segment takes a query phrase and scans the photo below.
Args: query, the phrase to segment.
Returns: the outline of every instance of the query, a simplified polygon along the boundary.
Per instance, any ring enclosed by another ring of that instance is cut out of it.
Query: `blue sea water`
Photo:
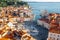
[[[29,7],[30,5],[33,10],[32,11],[33,13],[36,17],[35,16],[36,20],[40,18],[39,14],[41,13],[41,10],[46,10],[50,13],[53,12],[60,13],[60,2],[29,2],[28,1]]]

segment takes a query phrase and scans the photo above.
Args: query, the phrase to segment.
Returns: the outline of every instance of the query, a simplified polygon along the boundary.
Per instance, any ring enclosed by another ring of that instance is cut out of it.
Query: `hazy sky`
[[[60,0],[24,0],[22,1],[34,2],[60,2]]]

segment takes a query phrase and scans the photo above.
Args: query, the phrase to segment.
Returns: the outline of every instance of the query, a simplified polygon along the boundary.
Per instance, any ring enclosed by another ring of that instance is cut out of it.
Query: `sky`
[[[33,2],[60,2],[60,0],[24,0],[22,1]]]

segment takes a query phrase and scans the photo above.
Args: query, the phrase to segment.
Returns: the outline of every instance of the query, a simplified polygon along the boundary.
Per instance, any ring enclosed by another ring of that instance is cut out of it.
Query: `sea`
[[[57,12],[55,13],[60,13],[60,2],[28,2],[28,3],[32,10],[32,12],[35,16],[34,20],[35,18],[35,21],[33,22],[26,22],[25,24],[29,26],[27,27],[31,26],[36,28],[38,32],[38,34],[36,35],[31,35],[38,40],[47,40],[48,36],[48,31],[49,33],[48,29],[47,29],[42,26],[37,25],[37,23],[36,23],[39,18],[41,18],[40,15],[42,13],[41,10],[47,10],[49,12],[47,13]],[[37,32],[33,33],[34,34]]]
[[[39,19],[41,17],[39,15],[41,14],[41,10],[46,10],[50,13],[54,12],[59,13],[60,13],[60,2],[28,2],[29,6],[31,7],[32,11],[35,16],[35,20]]]

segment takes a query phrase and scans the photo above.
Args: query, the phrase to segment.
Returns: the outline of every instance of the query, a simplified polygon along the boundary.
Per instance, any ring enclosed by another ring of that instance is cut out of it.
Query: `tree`
[[[20,0],[0,0],[0,7],[8,6],[13,5],[18,6],[22,5],[20,6],[27,5],[28,5],[27,2],[24,2]]]

